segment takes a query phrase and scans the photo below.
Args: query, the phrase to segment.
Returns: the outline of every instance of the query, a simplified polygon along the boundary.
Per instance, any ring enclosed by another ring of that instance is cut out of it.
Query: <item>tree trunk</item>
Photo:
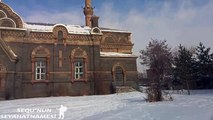
[[[212,88],[213,90],[213,74],[212,76],[210,72],[210,88]]]
[[[210,81],[211,81],[210,85],[211,83],[211,87],[213,90],[213,80],[212,77]]]
[[[190,94],[190,90],[188,80],[186,80],[187,92],[189,96]]]

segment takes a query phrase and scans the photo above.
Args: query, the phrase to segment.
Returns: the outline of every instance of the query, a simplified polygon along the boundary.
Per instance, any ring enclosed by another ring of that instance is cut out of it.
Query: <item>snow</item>
[[[25,28],[31,31],[36,32],[52,32],[54,28],[55,27],[61,25],[65,27],[68,31],[69,33],[76,34],[90,34],[90,32],[91,28],[86,26],[75,25],[71,25],[57,24],[53,25],[47,24],[48,25],[42,24],[43,25],[35,24],[30,24],[24,23],[24,28]]]
[[[138,57],[132,54],[127,54],[115,52],[100,52],[101,57]]]
[[[16,58],[17,58],[17,56],[10,47],[9,49],[10,53]]]
[[[84,34],[88,35],[91,34],[91,30],[93,29],[87,26],[73,25],[57,24],[46,24],[40,23],[42,24],[36,23],[24,23],[24,28],[31,31],[36,32],[52,32],[54,28],[55,27],[60,25],[65,27],[67,29],[68,33],[73,34]],[[120,30],[105,28],[101,28],[101,31],[106,32],[111,32],[126,33],[131,33],[128,31],[124,30]]]
[[[128,34],[132,33],[126,30],[122,30],[110,29],[102,29],[103,32],[110,32],[123,33],[130,33]]]
[[[174,101],[168,101],[152,103],[148,103],[144,101],[145,94],[137,92],[123,93],[110,95],[94,96],[69,97],[57,97],[41,98],[25,99],[6,101],[0,101],[0,115],[11,114],[28,114],[26,113],[18,113],[16,109],[25,108],[23,109],[31,108],[50,109],[52,110],[50,114],[55,114],[58,116],[60,106],[63,105],[69,109],[65,112],[65,120],[213,120],[213,90],[209,91],[193,91],[192,95],[185,95],[173,94]],[[37,113],[33,112],[29,115],[38,114],[43,114],[41,113]]]
[[[27,30],[35,31],[40,32],[38,31],[43,32],[52,32],[53,28],[53,26],[46,25],[42,25],[30,24],[24,23],[24,28],[29,29]]]

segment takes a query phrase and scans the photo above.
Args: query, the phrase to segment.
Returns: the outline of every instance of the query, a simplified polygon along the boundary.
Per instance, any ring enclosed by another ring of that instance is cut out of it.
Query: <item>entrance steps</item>
[[[123,93],[137,91],[135,89],[130,86],[116,86],[116,93]]]

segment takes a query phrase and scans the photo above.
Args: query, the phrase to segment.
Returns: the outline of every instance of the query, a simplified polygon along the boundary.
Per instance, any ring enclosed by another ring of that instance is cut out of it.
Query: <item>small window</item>
[[[101,32],[99,28],[96,27],[92,29],[92,33],[97,34],[101,34]]]
[[[39,60],[35,62],[35,80],[46,80],[46,61],[44,60]]]
[[[63,43],[63,32],[62,31],[58,31],[58,41],[59,43]]]
[[[84,68],[83,61],[78,61],[80,60],[77,61],[74,63],[75,67],[75,79],[79,80],[77,79],[83,79],[84,77]]]

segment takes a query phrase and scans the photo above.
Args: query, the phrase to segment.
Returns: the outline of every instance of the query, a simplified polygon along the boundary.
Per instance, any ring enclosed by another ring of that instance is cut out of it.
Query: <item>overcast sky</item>
[[[95,8],[95,14],[100,17],[100,27],[106,27],[115,28],[129,30],[132,34],[132,40],[135,45],[133,50],[134,54],[138,55],[140,50],[146,47],[151,38],[156,39],[163,40],[167,40],[168,44],[173,48],[181,44],[189,47],[198,45],[200,41],[203,42],[205,46],[213,48],[213,0],[92,0],[92,4]],[[36,22],[53,23],[76,24],[84,25],[84,16],[82,10],[83,5],[84,7],[84,0],[2,0],[7,4],[13,8],[15,12],[16,12],[22,17],[25,22]],[[141,68],[139,65],[139,71]]]

